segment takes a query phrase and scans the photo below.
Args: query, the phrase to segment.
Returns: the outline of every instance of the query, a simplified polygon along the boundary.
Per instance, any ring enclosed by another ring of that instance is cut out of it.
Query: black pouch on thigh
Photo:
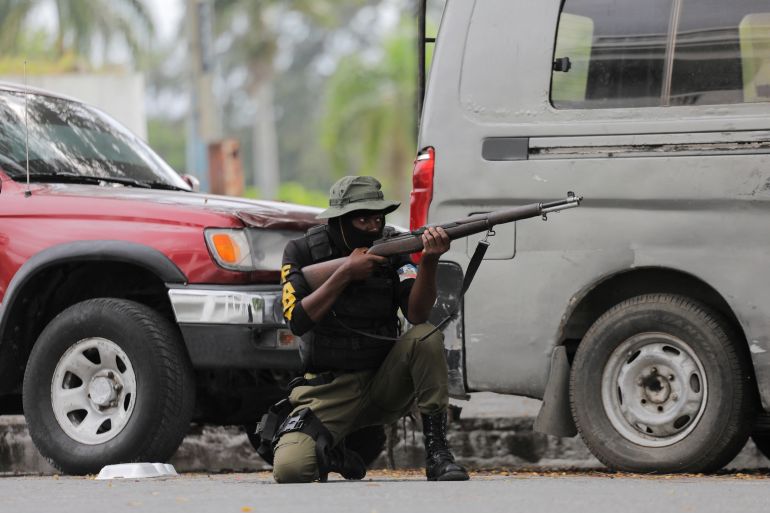
[[[274,450],[275,444],[280,437],[281,431],[287,419],[293,410],[293,406],[288,397],[281,400],[269,408],[257,424],[254,434],[260,439],[256,451],[265,461],[272,465],[274,460]],[[331,383],[334,379],[333,373],[322,373],[313,378],[309,379],[302,376],[296,377],[289,382],[288,387],[289,392],[298,386],[316,386]]]
[[[255,451],[267,462],[272,465],[274,458],[274,446],[273,442],[279,429],[291,412],[293,408],[287,397],[269,408],[268,412],[263,415],[260,421],[257,425],[255,433],[259,438],[259,444]]]

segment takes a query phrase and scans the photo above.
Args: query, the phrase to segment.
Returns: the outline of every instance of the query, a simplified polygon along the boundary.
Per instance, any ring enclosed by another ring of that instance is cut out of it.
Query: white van
[[[492,391],[545,399],[536,428],[564,436],[579,431],[591,451],[610,468],[646,472],[699,472],[720,469],[738,453],[751,433],[762,452],[770,454],[770,162],[770,0],[446,0],[425,91],[413,183],[410,224],[415,227],[505,207],[561,198],[569,189],[586,197],[580,208],[552,216],[548,223],[529,220],[499,227],[476,279],[464,298],[463,315],[446,334],[453,392]],[[442,308],[450,310],[475,242],[455,241],[442,266]]]

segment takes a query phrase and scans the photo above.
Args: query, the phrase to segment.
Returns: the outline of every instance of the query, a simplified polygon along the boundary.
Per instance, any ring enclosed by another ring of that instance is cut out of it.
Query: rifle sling
[[[481,240],[478,243],[470,261],[464,277],[461,292],[457,300],[461,300],[470,286],[490,244],[487,240]],[[337,318],[336,314],[332,310],[332,314],[336,321],[345,329],[356,334],[379,340],[397,341],[401,338],[390,337],[372,334],[350,327]],[[448,322],[457,316],[459,312],[460,306],[459,301],[457,309],[442,320],[427,334],[421,337],[418,341],[423,341],[433,334],[438,331]]]
[[[461,291],[458,298],[458,305],[456,309],[437,324],[434,329],[419,339],[419,341],[424,340],[439,330],[448,322],[457,316],[461,307],[460,302],[463,298],[466,292],[470,286],[490,244],[487,240],[480,240],[477,245],[468,266],[464,277]]]

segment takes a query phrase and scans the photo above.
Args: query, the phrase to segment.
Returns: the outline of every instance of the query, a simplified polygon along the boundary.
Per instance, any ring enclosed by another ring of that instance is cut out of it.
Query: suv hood
[[[72,184],[46,184],[36,183],[31,186],[33,196],[54,196],[63,200],[69,196],[82,206],[84,198],[90,200],[87,207],[80,207],[92,213],[106,211],[113,215],[120,216],[124,211],[134,217],[143,213],[151,217],[162,215],[165,221],[177,220],[184,223],[197,222],[209,225],[217,224],[215,219],[223,217],[238,218],[247,226],[261,228],[302,231],[322,222],[315,217],[322,209],[288,203],[247,199],[190,192],[135,188]]]

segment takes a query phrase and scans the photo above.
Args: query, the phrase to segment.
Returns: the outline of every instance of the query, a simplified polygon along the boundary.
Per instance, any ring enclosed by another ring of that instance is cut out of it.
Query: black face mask
[[[348,215],[330,220],[329,224],[334,242],[348,251],[361,247],[371,248],[373,242],[382,237],[382,229],[376,232],[363,231],[356,228],[352,225],[353,215]]]

